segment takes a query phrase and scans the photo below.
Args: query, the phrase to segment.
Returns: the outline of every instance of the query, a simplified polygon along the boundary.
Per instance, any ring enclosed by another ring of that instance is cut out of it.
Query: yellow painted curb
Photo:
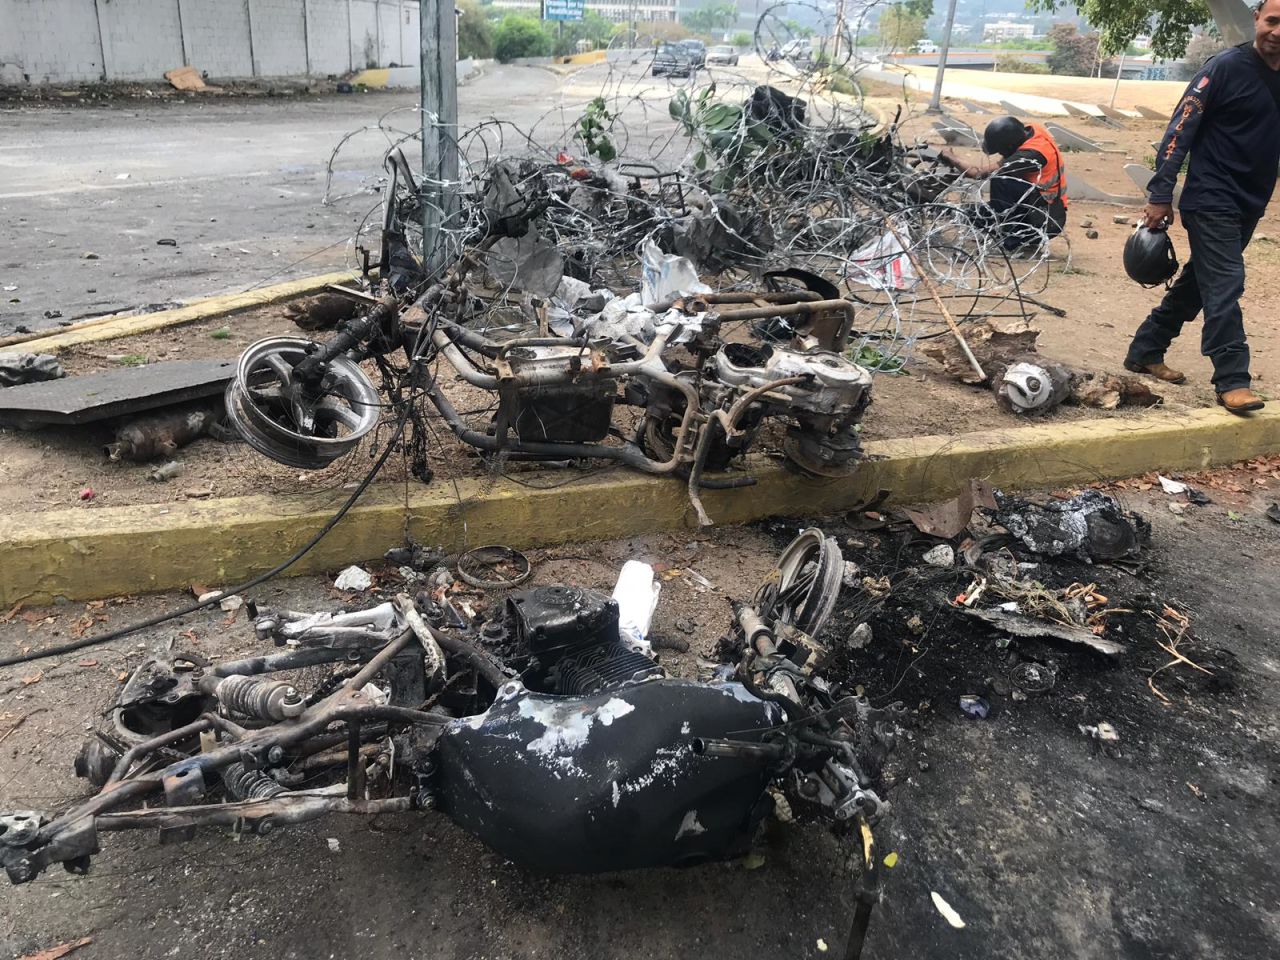
[[[350,82],[355,86],[361,85],[373,89],[381,89],[386,87],[389,80],[390,68],[376,68],[363,70],[354,76]]]
[[[0,348],[21,341],[24,352],[54,353],[83,343],[121,338],[240,312],[299,296],[315,293],[330,284],[350,282],[353,275],[349,271],[325,274],[282,283],[247,292],[222,295],[203,299],[179,308],[151,313],[109,317],[90,320],[45,336],[23,339],[0,340]]]
[[[703,492],[707,511],[718,524],[744,523],[770,516],[818,516],[845,511],[886,488],[896,503],[930,502],[950,497],[971,477],[981,477],[1005,489],[1066,486],[1156,470],[1192,470],[1280,451],[1280,411],[1240,418],[1214,409],[1181,414],[1160,413],[1141,419],[1107,419],[947,436],[931,436],[869,443],[870,460],[851,478],[837,481],[808,479],[760,457],[750,463],[759,484],[736,490]],[[113,508],[87,508],[0,518],[0,608],[64,598],[81,600],[183,587],[193,582],[227,586],[272,567],[298,548],[329,519],[346,494],[337,491],[320,495],[256,496]],[[620,469],[566,484],[564,471],[522,475],[522,485],[500,479],[465,480],[412,489],[408,499],[409,528],[415,540],[451,550],[499,541],[521,548],[690,528],[692,521],[682,482]],[[291,570],[291,574],[313,573],[376,558],[403,539],[406,503],[402,485],[375,485],[339,525]],[[545,490],[525,486],[546,480]]]

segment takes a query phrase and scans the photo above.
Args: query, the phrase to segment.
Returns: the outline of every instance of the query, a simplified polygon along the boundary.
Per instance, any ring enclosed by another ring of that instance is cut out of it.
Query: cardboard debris
[[[221,92],[223,88],[206,84],[200,72],[194,66],[186,65],[166,72],[163,76],[174,88],[183,91],[210,92]]]

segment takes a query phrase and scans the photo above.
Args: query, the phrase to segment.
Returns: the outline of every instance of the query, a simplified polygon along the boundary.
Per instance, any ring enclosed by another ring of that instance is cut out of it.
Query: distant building
[[[587,4],[586,9],[616,23],[631,22],[679,21],[679,8],[676,0],[636,0],[636,2],[596,2],[592,1]],[[493,0],[492,5],[495,9],[525,12],[536,17],[541,15],[542,3],[538,0]]]
[[[1034,33],[1034,25],[1029,23],[1017,23],[1004,20],[983,24],[983,42],[1001,42],[1013,39],[1031,39]]]

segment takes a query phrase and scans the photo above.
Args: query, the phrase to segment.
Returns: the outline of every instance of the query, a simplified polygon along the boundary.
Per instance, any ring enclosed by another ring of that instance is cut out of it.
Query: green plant
[[[518,58],[545,56],[549,55],[551,50],[551,41],[540,22],[531,18],[515,14],[507,14],[499,23],[494,33],[494,56],[502,63],[508,63]]]
[[[752,34],[745,31],[740,31],[733,34],[729,41],[734,47],[741,48],[754,46],[754,38]]]
[[[117,362],[125,366],[142,366],[148,364],[148,356],[140,354],[127,354],[118,358]]]
[[[458,0],[457,7],[459,14],[457,24],[457,35],[459,56],[464,59],[471,58],[486,59],[493,56],[493,32],[491,24],[474,0]]]
[[[583,143],[588,154],[596,156],[602,161],[608,163],[617,157],[617,151],[610,135],[612,125],[618,116],[609,111],[604,97],[600,96],[592,100],[578,120],[575,129],[575,138]]]
[[[680,123],[687,135],[698,142],[701,148],[693,158],[694,168],[700,172],[706,172],[714,165],[709,186],[716,191],[726,190],[736,182],[754,157],[775,141],[767,125],[749,120],[741,106],[714,101],[716,86],[713,82],[693,98],[683,89],[677,91],[669,105],[669,114]]]
[[[899,355],[886,355],[881,348],[866,343],[850,357],[854,362],[868,370],[874,372],[888,374],[901,374],[906,362],[905,358]]]
[[[1050,74],[1049,67],[1045,64],[1024,61],[1015,55],[1006,53],[997,55],[995,59],[995,68],[997,72],[1006,73],[1029,74]]]

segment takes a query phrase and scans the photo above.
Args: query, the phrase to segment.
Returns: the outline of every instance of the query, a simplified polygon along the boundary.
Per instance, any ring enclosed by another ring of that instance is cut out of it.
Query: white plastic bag
[[[648,564],[630,559],[623,566],[612,594],[619,607],[619,633],[623,644],[633,651],[652,657],[652,647],[646,638],[660,594],[660,585],[655,580],[653,568]]]

